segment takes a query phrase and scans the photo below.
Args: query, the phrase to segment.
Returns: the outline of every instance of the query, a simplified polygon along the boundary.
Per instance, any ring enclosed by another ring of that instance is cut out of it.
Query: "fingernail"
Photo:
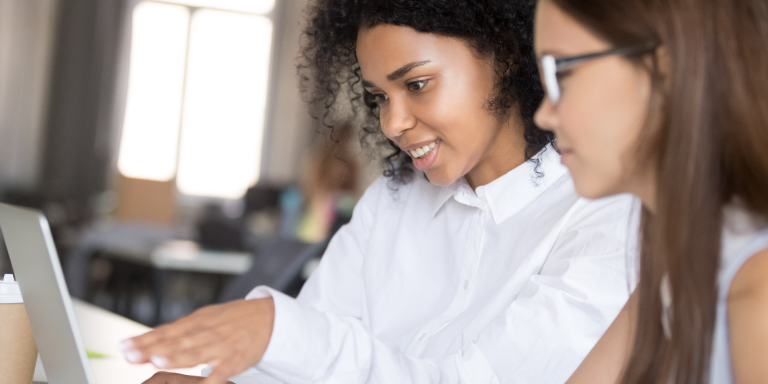
[[[160,356],[152,356],[150,360],[157,368],[165,368],[168,364],[168,359],[164,357]]]
[[[129,350],[124,352],[125,356],[128,361],[133,363],[137,363],[141,360],[142,356],[142,355],[139,351],[133,350]]]
[[[122,351],[126,351],[134,347],[134,343],[132,339],[127,339],[118,343],[118,346]]]

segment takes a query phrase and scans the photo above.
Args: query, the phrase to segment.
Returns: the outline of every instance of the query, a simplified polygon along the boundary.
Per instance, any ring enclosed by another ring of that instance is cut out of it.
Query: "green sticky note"
[[[109,356],[104,354],[86,349],[86,353],[88,358],[91,359],[96,359],[109,358]]]

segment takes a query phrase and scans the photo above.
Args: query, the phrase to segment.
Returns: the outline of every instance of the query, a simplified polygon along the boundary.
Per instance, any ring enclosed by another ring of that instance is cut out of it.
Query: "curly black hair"
[[[482,57],[492,58],[497,78],[497,84],[487,106],[499,118],[507,117],[511,111],[519,111],[524,125],[524,137],[527,143],[525,158],[538,163],[533,156],[554,139],[553,134],[535,127],[533,116],[544,96],[540,82],[533,44],[533,26],[536,0],[314,0],[307,8],[307,24],[302,37],[302,48],[298,69],[302,93],[316,119],[333,133],[333,127],[339,119],[359,122],[362,129],[360,141],[364,148],[387,147],[384,159],[386,167],[384,174],[397,184],[410,182],[413,174],[412,159],[393,142],[387,139],[381,131],[377,104],[361,84],[361,71],[356,55],[356,41],[359,30],[383,24],[406,26],[418,31],[454,37],[462,40]]]

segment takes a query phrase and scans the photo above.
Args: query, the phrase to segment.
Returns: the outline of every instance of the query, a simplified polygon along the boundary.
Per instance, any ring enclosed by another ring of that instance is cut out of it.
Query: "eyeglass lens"
[[[560,96],[560,91],[557,76],[557,68],[556,59],[551,55],[544,55],[541,60],[542,68],[544,76],[544,83],[549,98],[552,103],[558,103]]]

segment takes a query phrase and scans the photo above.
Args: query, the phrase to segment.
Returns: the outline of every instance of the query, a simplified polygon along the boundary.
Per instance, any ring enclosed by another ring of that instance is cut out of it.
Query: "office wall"
[[[303,26],[302,13],[308,0],[278,0],[279,4],[275,21],[276,35],[274,52],[275,56],[272,87],[273,88],[271,104],[272,112],[265,137],[260,180],[282,184],[294,182],[298,179],[302,160],[314,136],[313,123],[301,98],[298,87],[298,78],[296,72],[296,59],[299,54],[299,40]]]
[[[1,0],[0,5],[0,191],[7,188],[32,189],[36,188],[39,179],[40,157],[42,148],[47,105],[55,21],[58,0]]]
[[[57,201],[66,200],[83,207],[77,210],[85,213],[92,199],[107,189],[114,134],[113,129],[113,118],[115,105],[119,50],[128,0],[68,0],[62,2],[59,7],[53,62],[51,86],[41,173],[41,191],[46,199]]]

